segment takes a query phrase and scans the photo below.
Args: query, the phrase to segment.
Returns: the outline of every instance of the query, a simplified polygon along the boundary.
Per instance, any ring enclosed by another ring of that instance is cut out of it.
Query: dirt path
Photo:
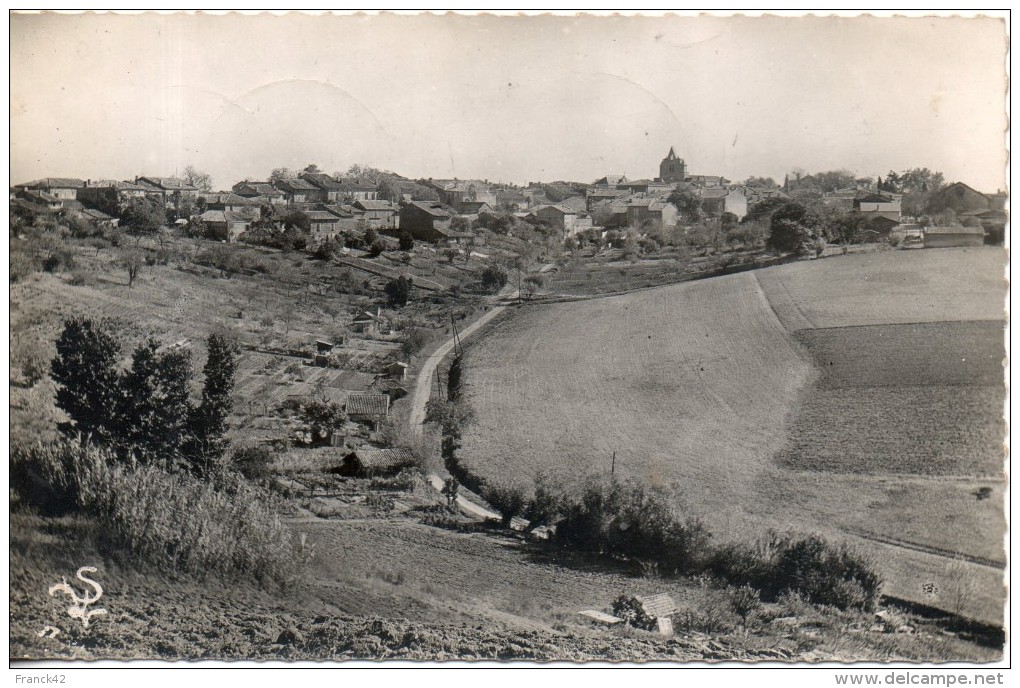
[[[420,432],[425,416],[425,407],[430,397],[434,374],[438,366],[445,356],[454,348],[455,340],[451,338],[445,342],[431,355],[423,362],[417,378],[408,419],[409,426],[414,433]],[[459,337],[463,340],[505,310],[506,306],[492,306],[489,311],[484,314],[476,321],[460,332]]]

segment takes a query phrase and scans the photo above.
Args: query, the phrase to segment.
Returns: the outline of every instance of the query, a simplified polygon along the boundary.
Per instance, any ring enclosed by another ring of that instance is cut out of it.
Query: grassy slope
[[[651,480],[682,482],[689,500],[722,538],[744,537],[769,525],[873,537],[857,541],[879,560],[888,578],[887,592],[925,603],[940,603],[921,594],[924,582],[945,584],[945,558],[931,553],[932,548],[951,550],[973,557],[1002,560],[1002,484],[974,478],[931,479],[921,476],[850,476],[780,468],[771,459],[785,444],[785,421],[794,419],[804,391],[819,378],[806,350],[791,342],[790,330],[817,327],[996,318],[1001,309],[1000,250],[895,251],[774,267],[757,273],[769,301],[759,299],[756,275],[747,273],[582,303],[526,309],[505,320],[469,348],[467,384],[479,420],[467,436],[462,455],[481,476],[516,474],[528,479],[541,469],[572,474],[589,470],[607,470],[614,449],[619,472]],[[977,589],[968,612],[993,622],[1001,613],[1001,570],[975,565],[970,572]],[[915,551],[873,541],[874,535],[887,542],[896,539],[928,551]],[[978,502],[973,491],[992,486],[994,498]],[[778,328],[770,304],[787,328]]]

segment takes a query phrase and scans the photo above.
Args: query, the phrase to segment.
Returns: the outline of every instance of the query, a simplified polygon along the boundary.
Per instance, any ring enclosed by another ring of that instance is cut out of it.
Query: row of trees
[[[113,447],[124,458],[132,456],[142,461],[173,466],[183,464],[198,474],[207,472],[212,461],[224,451],[228,417],[232,407],[231,395],[237,368],[238,345],[227,334],[213,333],[207,339],[208,356],[203,371],[205,377],[200,403],[193,405],[190,398],[192,371],[191,351],[185,347],[162,347],[151,337],[133,349],[130,368],[120,371],[121,347],[110,320],[73,316],[65,319],[63,330],[56,343],[57,354],[51,365],[51,376],[57,384],[56,404],[70,419],[59,427],[64,434],[77,435],[96,443]]]

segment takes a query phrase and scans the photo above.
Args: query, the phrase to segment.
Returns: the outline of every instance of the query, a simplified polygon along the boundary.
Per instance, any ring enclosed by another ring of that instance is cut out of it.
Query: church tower
[[[664,182],[683,182],[686,178],[686,165],[684,160],[677,157],[673,147],[671,147],[668,154],[660,163],[660,171],[659,178]]]

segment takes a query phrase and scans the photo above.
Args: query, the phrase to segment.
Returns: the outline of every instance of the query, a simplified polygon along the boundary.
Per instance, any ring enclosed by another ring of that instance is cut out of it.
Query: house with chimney
[[[389,200],[364,200],[358,199],[352,204],[353,208],[361,211],[368,226],[374,229],[395,229],[399,227],[399,209]]]
[[[83,180],[72,178],[44,178],[18,186],[21,188],[56,199],[61,202],[77,200],[78,191],[86,185]]]
[[[147,197],[159,200],[166,207],[179,208],[182,201],[186,199],[195,200],[201,192],[199,188],[182,179],[174,177],[155,177],[143,176],[135,178],[135,184],[145,188]]]
[[[258,182],[244,181],[236,184],[232,187],[232,191],[240,196],[265,198],[271,204],[285,204],[286,200],[284,192],[277,188],[272,184],[268,182]]]
[[[321,189],[313,184],[301,178],[295,178],[293,179],[281,179],[275,182],[274,186],[283,193],[286,203],[291,204],[318,203],[323,201],[325,197]]]

